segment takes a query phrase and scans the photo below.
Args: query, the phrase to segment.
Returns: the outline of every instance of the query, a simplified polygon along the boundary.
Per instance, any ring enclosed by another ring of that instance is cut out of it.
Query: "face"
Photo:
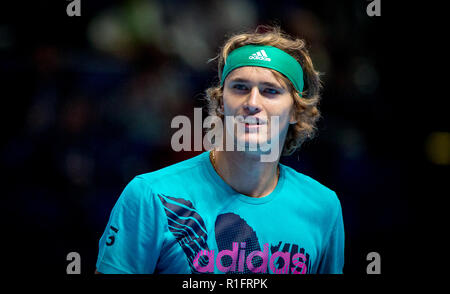
[[[288,130],[289,124],[295,123],[293,112],[293,99],[286,85],[281,84],[269,69],[260,67],[245,66],[235,69],[228,75],[224,83],[223,98],[223,112],[225,117],[230,116],[236,119],[236,124],[242,131],[235,131],[234,135],[235,143],[244,144],[245,146],[268,143],[273,139],[273,136],[278,136],[278,140],[280,144],[280,151]],[[274,117],[278,117],[279,127],[276,126]],[[225,127],[228,121],[225,120]]]

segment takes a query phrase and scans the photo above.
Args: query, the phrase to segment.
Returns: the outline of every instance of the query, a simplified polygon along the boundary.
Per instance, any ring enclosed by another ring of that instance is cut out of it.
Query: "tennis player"
[[[264,161],[260,158],[269,151],[216,148],[184,161],[156,171],[136,176],[126,187],[113,208],[106,228],[99,242],[99,252],[96,266],[99,273],[135,274],[140,273],[231,273],[326,274],[343,273],[344,257],[344,228],[340,202],[335,192],[309,177],[279,163],[280,156],[292,154],[304,141],[313,136],[319,114],[317,106],[320,97],[321,81],[302,40],[291,37],[276,27],[258,27],[257,31],[234,35],[225,42],[217,58],[219,77],[218,84],[206,90],[209,113],[223,119],[227,117],[241,117],[236,121],[245,131],[235,133],[232,146],[260,146],[264,143],[278,142],[279,152],[273,161]]]

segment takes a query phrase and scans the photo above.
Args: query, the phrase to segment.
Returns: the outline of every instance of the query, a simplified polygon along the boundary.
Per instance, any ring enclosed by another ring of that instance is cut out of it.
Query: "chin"
[[[236,150],[240,150],[244,148],[245,148],[245,151],[259,151],[261,145],[265,145],[271,143],[265,138],[261,138],[260,139],[258,135],[250,135],[246,134],[245,138],[238,138],[235,142]],[[240,149],[237,148],[239,147]]]

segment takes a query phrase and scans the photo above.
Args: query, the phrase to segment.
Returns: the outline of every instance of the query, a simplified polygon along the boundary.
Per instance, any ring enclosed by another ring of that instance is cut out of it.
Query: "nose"
[[[244,109],[247,113],[248,114],[255,114],[260,112],[261,111],[260,100],[260,95],[258,87],[254,86],[251,90],[244,105]]]

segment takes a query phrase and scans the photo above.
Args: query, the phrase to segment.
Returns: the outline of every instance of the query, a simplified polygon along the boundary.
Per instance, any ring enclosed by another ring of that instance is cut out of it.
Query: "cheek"
[[[230,113],[233,113],[233,107],[230,105],[224,100],[223,103],[223,109],[224,115],[230,115]]]
[[[284,103],[286,104],[279,105],[275,108],[274,106],[274,111],[269,114],[271,116],[278,116],[279,118],[280,127],[282,128],[289,124],[289,123],[293,109],[293,104],[288,102]]]
[[[230,114],[232,114],[236,112],[235,110],[239,107],[236,103],[235,101],[233,104],[233,99],[229,99],[229,96],[224,92],[222,100],[224,113],[225,115]]]

